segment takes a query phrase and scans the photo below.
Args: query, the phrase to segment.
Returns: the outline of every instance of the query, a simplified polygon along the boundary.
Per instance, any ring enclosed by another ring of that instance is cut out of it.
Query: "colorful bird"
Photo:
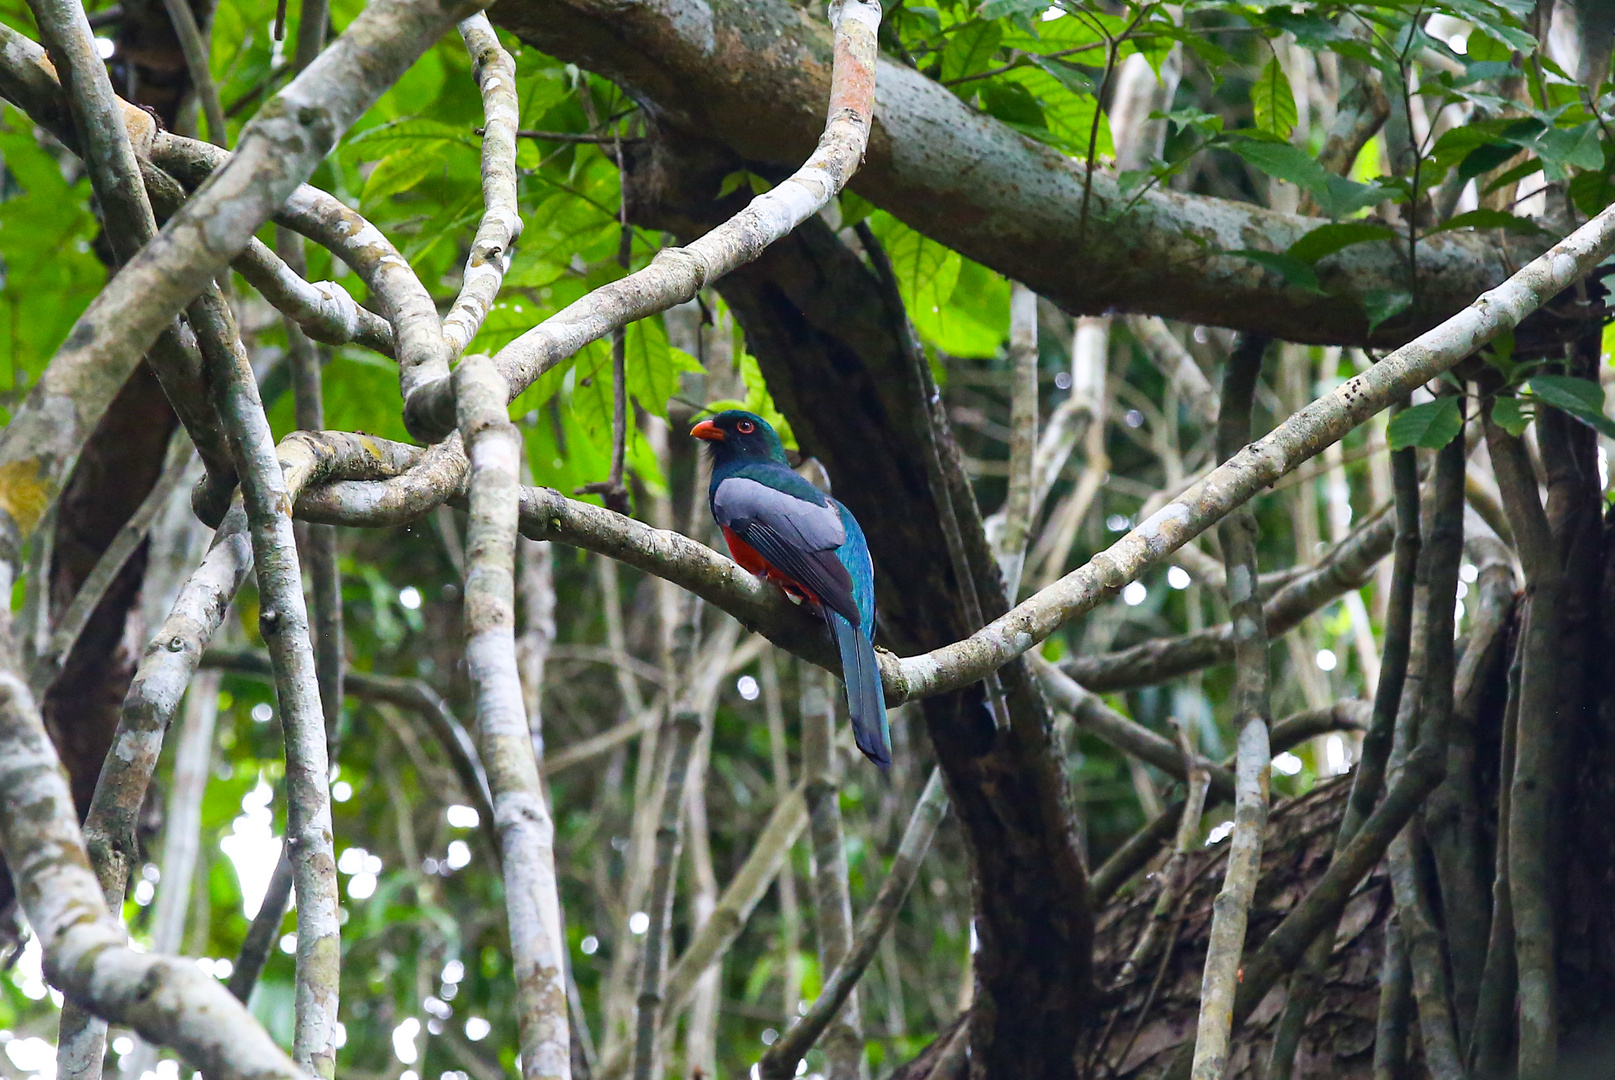
[[[891,764],[889,733],[880,673],[872,642],[876,619],[872,563],[863,531],[847,508],[789,468],[782,443],[770,425],[759,416],[742,410],[727,410],[695,425],[690,435],[707,441],[714,461],[708,503],[735,561],[752,573],[768,578],[789,594],[810,603],[828,623],[840,651],[855,739],[860,750],[882,770]]]

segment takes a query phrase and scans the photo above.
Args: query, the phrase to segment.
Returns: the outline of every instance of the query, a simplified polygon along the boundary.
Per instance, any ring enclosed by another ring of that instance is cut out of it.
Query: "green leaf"
[[[1317,227],[1300,238],[1287,249],[1288,254],[1310,265],[1349,246],[1367,242],[1397,239],[1397,233],[1385,226],[1371,221],[1332,223]]]
[[[985,20],[994,20],[1008,16],[1034,14],[1040,13],[1049,6],[1046,0],[987,0],[976,10],[979,17]]]
[[[439,155],[417,149],[405,149],[396,151],[377,162],[366,179],[360,198],[361,205],[367,208],[373,207],[380,201],[398,193],[416,187],[429,176],[442,170],[444,163]]]
[[[1594,381],[1570,376],[1548,375],[1533,375],[1527,385],[1532,395],[1591,426],[1601,434],[1615,439],[1615,422],[1604,415],[1604,392],[1602,387]]]
[[[1295,126],[1299,114],[1289,80],[1275,55],[1262,69],[1250,92],[1256,128],[1281,139],[1288,139]]]
[[[1400,450],[1415,446],[1428,449],[1438,449],[1447,445],[1463,429],[1458,397],[1443,397],[1434,401],[1414,406],[1401,412],[1389,422],[1387,432],[1389,445],[1392,450]]]
[[[1603,172],[1586,171],[1579,174],[1569,182],[1568,192],[1575,206],[1589,218],[1594,216],[1615,201],[1615,186]]]
[[[1279,274],[1287,285],[1316,293],[1323,293],[1314,270],[1308,262],[1289,254],[1247,249],[1228,251],[1227,254],[1247,259]]]
[[[1095,94],[1096,90],[1091,79],[1079,70],[1067,64],[1040,56],[1031,56],[1033,64],[1053,77],[1062,85],[1073,93],[1091,95]]]
[[[1519,398],[1511,396],[1499,396],[1493,403],[1491,417],[1496,423],[1511,435],[1517,437],[1522,434],[1531,421],[1531,416],[1523,411]]]
[[[966,23],[952,33],[943,52],[941,74],[941,82],[948,83],[988,69],[1002,41],[1002,28],[997,22],[978,22]]]
[[[998,119],[1019,128],[1046,129],[1047,125],[1042,108],[1025,86],[1016,82],[994,80],[981,87],[980,102],[984,111]]]
[[[868,218],[874,212],[875,206],[849,189],[843,189],[838,196],[841,214],[841,223],[843,228],[852,226]]]
[[[769,190],[771,186],[767,180],[748,170],[738,170],[725,176],[721,183],[717,198],[722,199],[739,189],[742,184],[746,184],[754,195],[761,194]]]
[[[1041,109],[1043,120],[1042,130],[1014,125],[1027,134],[1075,156],[1084,157],[1088,154],[1090,135],[1097,128],[1095,155],[1113,155],[1114,149],[1107,119],[1093,95],[1073,93],[1056,77],[1037,67],[1023,67],[1012,70],[996,80],[1017,84],[1027,90]]]
[[[868,221],[890,260],[909,317],[923,340],[957,357],[991,357],[996,353],[1008,330],[1008,284],[1001,276],[963,259],[956,253],[917,232],[885,212],[876,212]]]
[[[1502,165],[1514,157],[1520,150],[1511,144],[1497,142],[1481,145],[1470,152],[1461,160],[1458,170],[1459,179],[1467,180],[1488,172]]]
[[[1452,230],[1466,228],[1486,229],[1501,228],[1511,233],[1530,234],[1542,234],[1545,230],[1533,220],[1493,209],[1476,209],[1456,216],[1428,231],[1426,235]]]
[[[1315,193],[1326,191],[1330,174],[1307,152],[1287,143],[1247,138],[1235,138],[1227,146],[1258,171],[1273,178],[1290,182]]]
[[[1400,290],[1389,289],[1387,290],[1371,290],[1364,293],[1361,302],[1369,322],[1369,334],[1383,323],[1401,313],[1411,306],[1412,300],[1410,293]]]
[[[1322,192],[1313,192],[1320,205],[1328,215],[1334,218],[1345,218],[1361,210],[1375,205],[1394,195],[1393,190],[1379,183],[1360,183],[1327,173]]]

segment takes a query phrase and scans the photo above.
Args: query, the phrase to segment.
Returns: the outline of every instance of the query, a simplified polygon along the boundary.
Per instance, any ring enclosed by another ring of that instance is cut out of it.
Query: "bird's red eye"
[[[736,425],[736,429],[739,433],[749,435],[755,431],[755,424],[748,420],[741,420]]]

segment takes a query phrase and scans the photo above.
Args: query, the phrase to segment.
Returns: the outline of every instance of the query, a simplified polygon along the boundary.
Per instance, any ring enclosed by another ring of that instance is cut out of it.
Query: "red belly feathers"
[[[763,556],[727,527],[723,526],[721,530],[734,561],[751,573],[764,577],[775,584],[788,594],[816,605],[820,602],[810,591],[771,565]]]

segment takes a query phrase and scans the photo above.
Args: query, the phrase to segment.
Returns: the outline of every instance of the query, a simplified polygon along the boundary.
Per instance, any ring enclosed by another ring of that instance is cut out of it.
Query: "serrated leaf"
[[[1531,416],[1523,411],[1520,400],[1516,397],[1508,396],[1500,396],[1493,402],[1491,419],[1511,435],[1518,437],[1524,432],[1531,420]]]
[[[1262,69],[1251,90],[1251,99],[1256,127],[1280,139],[1288,139],[1298,119],[1297,107],[1289,80],[1275,55]]]
[[[1293,243],[1287,250],[1288,254],[1310,265],[1347,247],[1357,244],[1397,238],[1397,234],[1389,228],[1377,223],[1367,221],[1331,223],[1315,228]]]
[[[1459,399],[1455,397],[1443,397],[1434,401],[1414,406],[1401,412],[1390,421],[1387,430],[1388,443],[1392,450],[1400,450],[1415,446],[1428,449],[1438,449],[1447,445],[1462,430],[1462,417],[1459,410]]]
[[[1247,259],[1279,274],[1288,285],[1321,294],[1322,290],[1315,272],[1310,264],[1289,254],[1246,249],[1228,251],[1227,254]]]
[[[1002,28],[997,22],[971,22],[955,30],[949,38],[942,57],[941,80],[946,84],[988,68],[1002,40]]]

